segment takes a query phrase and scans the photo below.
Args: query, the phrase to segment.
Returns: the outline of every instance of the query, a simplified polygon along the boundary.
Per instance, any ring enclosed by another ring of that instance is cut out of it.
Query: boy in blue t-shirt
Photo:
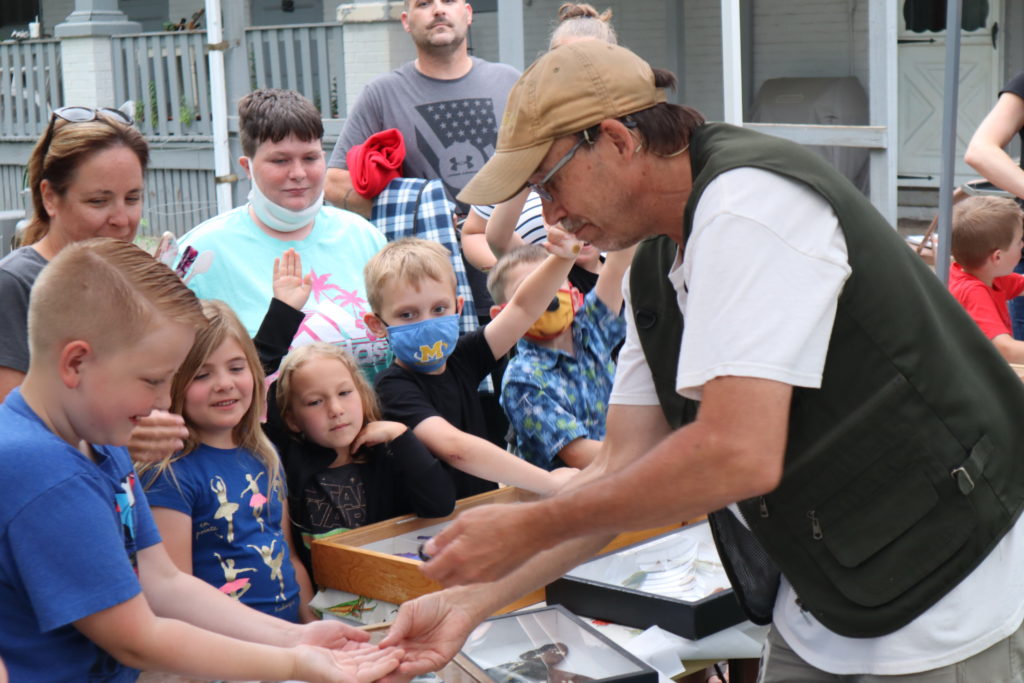
[[[99,238],[67,246],[47,266],[34,286],[29,309],[30,365],[24,383],[0,405],[0,606],[0,656],[13,680],[132,681],[141,668],[214,679],[317,679],[348,674],[369,682],[396,668],[399,652],[353,643],[342,656],[312,645],[338,647],[367,638],[335,621],[300,627],[251,610],[199,580],[177,570],[164,549],[124,445],[137,421],[155,408],[167,408],[171,378],[191,346],[196,328],[205,323],[196,299],[171,270],[128,242]]]

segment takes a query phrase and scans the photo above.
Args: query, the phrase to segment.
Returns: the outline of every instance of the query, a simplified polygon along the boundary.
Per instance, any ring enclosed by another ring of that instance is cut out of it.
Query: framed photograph
[[[697,639],[743,621],[745,617],[736,599],[713,542],[708,524],[704,521],[686,526],[645,541],[599,556],[579,566],[546,587],[547,603],[565,605],[572,612],[637,628],[646,628],[655,625],[687,638]]]
[[[580,683],[587,681],[630,683],[657,683],[656,671],[599,633],[563,607],[556,605],[538,609],[493,617],[480,624],[471,634],[460,654],[488,676],[487,680],[497,683]]]

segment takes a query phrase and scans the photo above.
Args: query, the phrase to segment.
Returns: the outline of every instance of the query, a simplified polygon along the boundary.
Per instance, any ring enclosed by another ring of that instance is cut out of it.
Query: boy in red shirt
[[[1024,363],[1024,342],[1013,339],[1007,301],[1024,293],[1024,275],[1012,271],[1021,258],[1022,240],[1024,236],[1024,213],[1013,199],[989,196],[974,196],[959,202],[953,209],[951,252],[955,261],[951,266],[949,276],[949,290],[964,307],[1004,358],[1013,363]]]

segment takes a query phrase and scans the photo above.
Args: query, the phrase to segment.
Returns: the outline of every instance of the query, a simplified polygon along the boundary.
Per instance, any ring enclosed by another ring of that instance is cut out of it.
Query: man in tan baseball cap
[[[771,626],[761,664],[761,683],[858,681],[1024,681],[1024,581],[1024,464],[1024,396],[1019,381],[931,272],[862,194],[821,157],[791,142],[725,124],[707,123],[692,109],[664,101],[663,91],[675,78],[649,66],[627,50],[597,41],[581,41],[550,51],[525,73],[512,91],[494,157],[462,192],[467,202],[500,202],[527,185],[542,196],[544,219],[608,250],[639,243],[628,279],[627,330],[609,402],[601,455],[556,495],[534,502],[469,509],[424,545],[426,577],[455,588],[405,603],[384,645],[400,645],[407,655],[402,674],[431,670],[455,654],[476,622],[595,553],[617,531],[646,529],[707,514],[748,617]]]
[[[666,89],[675,86],[675,76],[665,71],[655,70],[630,50],[598,40],[580,40],[549,51],[525,71],[509,95],[495,153],[458,196],[460,200],[475,204],[498,203],[527,187],[538,193],[544,202],[546,223],[560,225],[570,232],[584,231],[578,237],[607,249],[618,249],[638,241],[651,226],[648,220],[637,226],[620,213],[635,214],[629,193],[640,189],[659,191],[656,183],[634,188],[629,178],[619,177],[625,171],[636,172],[632,180],[655,176],[666,181],[662,189],[674,195],[672,210],[680,209],[675,179],[689,169],[684,154],[691,131],[704,122],[702,115],[690,108],[666,103]],[[590,190],[606,185],[609,191],[583,196],[569,190],[570,178],[578,178],[573,159],[586,157],[584,164],[613,169],[617,172],[586,177]],[[614,235],[604,228],[614,222],[617,229]]]
[[[503,201],[519,191],[539,166],[556,139],[582,132],[605,119],[613,119],[666,102],[665,90],[656,86],[654,73],[649,65],[627,49],[601,41],[587,40],[568,44],[552,50],[526,70],[510,92],[501,124],[495,153],[459,194],[459,200],[474,204],[491,204]]]

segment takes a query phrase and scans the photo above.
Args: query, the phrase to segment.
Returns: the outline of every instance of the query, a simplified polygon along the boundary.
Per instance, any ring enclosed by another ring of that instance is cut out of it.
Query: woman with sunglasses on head
[[[27,312],[30,289],[44,266],[66,245],[89,238],[105,236],[130,241],[134,239],[142,211],[144,173],[149,156],[147,143],[128,115],[116,110],[72,106],[59,109],[52,113],[48,128],[35,146],[29,160],[27,173],[34,211],[19,248],[0,260],[0,401],[21,382],[28,367]]]

